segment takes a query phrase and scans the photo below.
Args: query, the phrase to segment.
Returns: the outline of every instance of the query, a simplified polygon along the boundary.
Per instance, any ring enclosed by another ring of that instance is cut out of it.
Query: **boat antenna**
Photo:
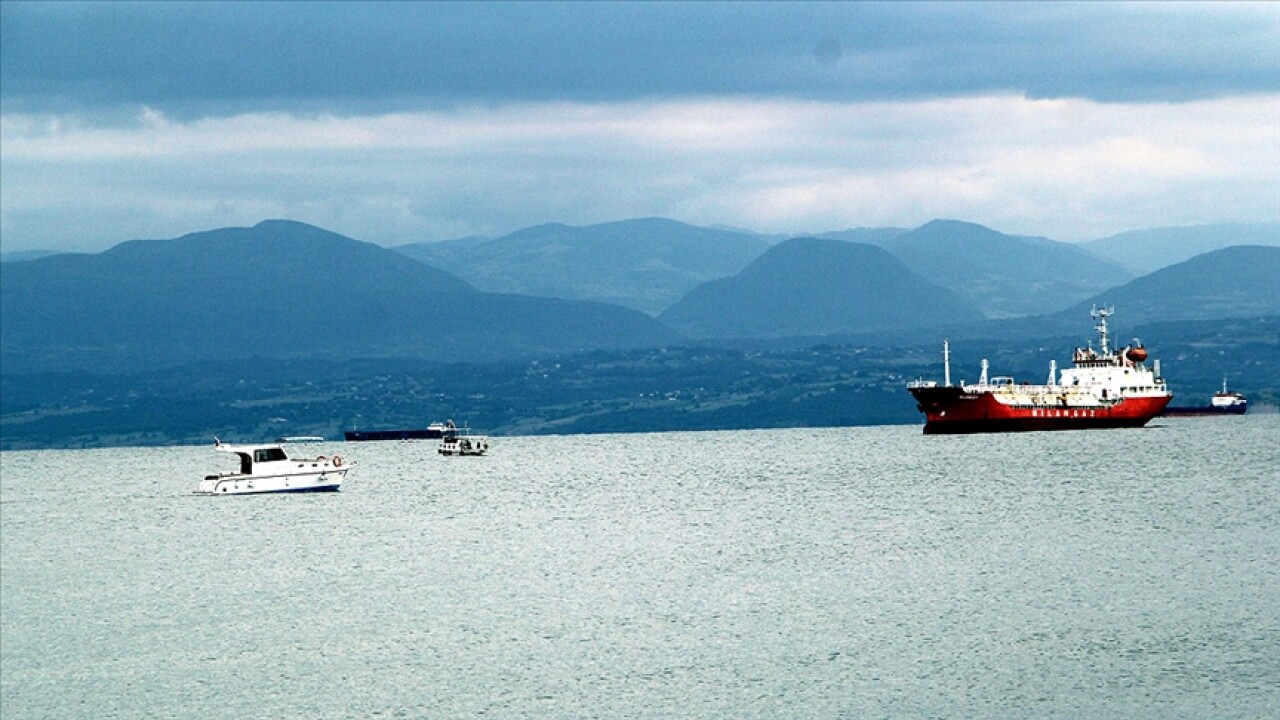
[[[1098,323],[1095,328],[1099,333],[1101,341],[1101,354],[1104,356],[1109,353],[1108,338],[1107,317],[1114,312],[1114,307],[1108,307],[1098,308],[1095,306],[1091,311],[1091,317],[1097,319]]]

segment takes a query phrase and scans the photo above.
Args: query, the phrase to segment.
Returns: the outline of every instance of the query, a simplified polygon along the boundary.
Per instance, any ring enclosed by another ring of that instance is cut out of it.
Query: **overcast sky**
[[[1146,226],[1280,221],[1280,4],[1038,3],[705,4],[685,3],[285,3],[5,3],[0,3],[0,236],[4,251],[44,248],[99,250],[131,238],[158,238],[275,218],[296,219],[384,245],[506,232],[545,222],[584,224],[647,216],[789,234],[871,226],[913,227],[937,217],[971,220],[1007,232],[1081,241]]]

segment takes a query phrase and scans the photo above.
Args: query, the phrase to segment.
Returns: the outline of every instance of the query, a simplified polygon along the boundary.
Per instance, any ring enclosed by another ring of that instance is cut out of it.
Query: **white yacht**
[[[238,470],[208,475],[201,481],[194,492],[203,495],[225,495],[288,492],[306,492],[337,491],[350,467],[338,454],[330,458],[321,455],[315,458],[289,458],[280,444],[253,445],[237,445],[225,444],[215,437],[215,450],[237,456],[239,460]]]
[[[442,439],[438,452],[443,455],[475,456],[484,455],[489,448],[489,439],[486,435],[473,434],[467,429],[461,429],[445,435]]]

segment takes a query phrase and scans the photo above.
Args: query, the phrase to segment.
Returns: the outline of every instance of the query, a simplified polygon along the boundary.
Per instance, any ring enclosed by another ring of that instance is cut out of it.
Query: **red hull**
[[[920,409],[926,416],[924,434],[946,434],[1140,427],[1162,412],[1171,396],[1148,396],[1127,398],[1115,404],[1090,407],[1033,407],[1004,405],[988,392],[968,393],[957,387],[935,387],[911,388]]]

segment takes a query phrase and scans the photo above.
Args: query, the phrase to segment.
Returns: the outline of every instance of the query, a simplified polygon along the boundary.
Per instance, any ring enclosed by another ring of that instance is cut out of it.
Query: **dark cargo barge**
[[[344,431],[344,440],[349,441],[375,441],[396,440],[439,439],[456,433],[456,427],[451,419],[445,423],[434,422],[423,428],[376,430],[358,430]]]
[[[1209,405],[1199,406],[1169,406],[1164,409],[1163,416],[1206,416],[1229,415],[1241,415],[1247,412],[1247,400],[1242,393],[1228,391],[1226,381],[1224,377],[1221,391],[1214,394],[1211,399]]]

